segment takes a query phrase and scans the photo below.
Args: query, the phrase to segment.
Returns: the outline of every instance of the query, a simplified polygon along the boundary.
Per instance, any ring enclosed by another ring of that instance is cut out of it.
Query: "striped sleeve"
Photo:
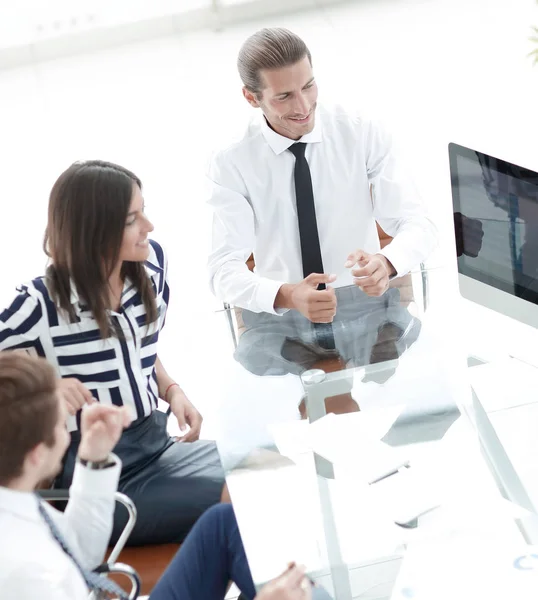
[[[159,284],[157,290],[157,299],[160,316],[160,329],[163,329],[166,319],[166,314],[169,303],[170,290],[168,280],[168,257],[166,252],[162,246],[154,240],[150,241],[152,252],[150,257],[150,261],[157,265],[161,271],[161,275],[159,279]]]
[[[163,313],[161,323],[161,330],[163,326],[164,327],[166,319],[166,315],[169,304],[170,292],[168,277],[168,259],[167,255],[163,250],[163,276],[164,282],[162,298],[163,300]]]
[[[30,294],[27,287],[21,286],[18,294],[10,306],[3,310],[0,314],[0,350],[27,348],[34,346],[39,338],[40,327],[43,316],[43,310],[40,301],[34,295]]]

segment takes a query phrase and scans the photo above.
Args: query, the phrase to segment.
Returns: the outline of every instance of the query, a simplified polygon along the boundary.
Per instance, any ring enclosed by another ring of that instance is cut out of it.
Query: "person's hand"
[[[369,296],[381,296],[386,292],[389,286],[389,278],[395,274],[395,269],[387,258],[381,254],[369,254],[360,249],[349,255],[344,267],[349,268],[353,268],[351,272],[354,277],[354,283]]]
[[[91,404],[97,401],[92,396],[90,391],[76,378],[63,378],[58,381],[57,388],[60,397],[65,403],[68,411],[70,415],[74,415],[86,404]]]
[[[275,305],[278,307],[295,309],[312,322],[317,323],[331,323],[336,313],[337,301],[334,289],[329,286],[324,290],[318,290],[319,284],[326,284],[334,282],[337,276],[333,275],[329,275],[313,273],[297,284],[284,284],[279,291]]]
[[[255,600],[311,600],[312,596],[310,581],[305,577],[305,569],[292,564],[288,570],[276,579],[264,586],[258,595],[256,595]]]
[[[170,396],[169,401],[171,409],[177,420],[181,431],[184,432],[187,424],[191,428],[180,439],[181,442],[192,442],[199,439],[203,417],[189,400],[183,391],[176,386],[170,390]]]
[[[93,462],[97,462],[105,460],[118,442],[124,428],[129,426],[132,420],[129,410],[125,407],[108,406],[95,403],[90,406],[86,406],[81,412],[81,439],[78,452],[79,458]]]

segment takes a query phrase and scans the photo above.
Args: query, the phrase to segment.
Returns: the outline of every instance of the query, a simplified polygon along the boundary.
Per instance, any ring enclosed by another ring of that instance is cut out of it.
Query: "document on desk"
[[[507,544],[503,538],[495,536],[460,535],[449,537],[440,537],[425,543],[409,544],[390,600],[476,600],[480,599],[495,600],[535,600],[538,593],[538,548],[522,545]]]
[[[258,463],[260,454],[256,453],[252,460],[246,461],[245,466],[228,474],[227,482],[234,504],[234,508],[253,579],[258,584],[271,580],[285,570],[288,563],[293,561],[306,565],[308,572],[327,569],[325,536],[323,528],[322,514],[319,505],[317,482],[314,473],[312,456],[304,456],[297,460],[298,464],[283,461],[269,462],[263,456],[263,469]]]
[[[345,562],[353,563],[382,556],[392,556],[402,542],[403,530],[397,527],[392,518],[394,499],[392,488],[386,494],[383,478],[398,471],[408,460],[399,449],[392,448],[380,441],[396,420],[403,409],[403,405],[365,412],[342,415],[330,414],[311,424],[305,421],[279,425],[272,428],[272,433],[279,451],[299,464],[305,455],[315,452],[333,465],[335,477],[327,482],[330,501]],[[381,485],[377,491],[372,488]]]
[[[340,415],[329,414],[311,424],[307,421],[295,421],[270,427],[275,443],[280,453],[292,459],[305,452],[315,452],[341,469],[350,470],[365,483],[369,483],[393,472],[408,462],[404,454],[399,450],[395,449],[380,441],[403,411],[403,405],[362,412]]]
[[[487,413],[506,409],[527,404],[538,403],[538,368],[514,358],[504,358],[496,361],[468,369],[470,382],[474,389]]]

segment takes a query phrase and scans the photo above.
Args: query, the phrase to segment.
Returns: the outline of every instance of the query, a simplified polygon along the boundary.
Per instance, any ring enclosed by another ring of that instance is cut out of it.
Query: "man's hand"
[[[81,440],[78,452],[79,458],[93,462],[97,462],[105,460],[118,442],[124,428],[129,426],[132,420],[129,410],[125,407],[108,406],[96,403],[85,407],[81,415]]]
[[[176,386],[170,390],[170,397],[169,401],[171,409],[177,420],[181,431],[185,431],[187,423],[191,429],[179,440],[182,442],[193,442],[199,439],[203,417],[189,400],[183,391]]]
[[[255,598],[255,600],[311,600],[312,597],[311,586],[305,575],[304,567],[299,567],[291,564],[289,569],[279,577],[263,587],[261,591]]]
[[[354,283],[365,292],[368,296],[381,296],[386,292],[389,286],[389,278],[396,273],[394,268],[388,259],[381,254],[369,254],[360,249],[349,255],[344,267],[349,268],[353,268],[351,272],[354,277]]]
[[[275,302],[275,306],[281,308],[290,308],[295,309],[312,322],[317,323],[331,323],[336,313],[337,301],[335,292],[333,288],[328,287],[324,290],[318,290],[318,285],[331,283],[335,281],[336,275],[329,275],[313,273],[297,284],[284,284],[280,289]]]
[[[58,381],[57,389],[62,400],[66,403],[67,409],[70,415],[74,415],[86,404],[91,404],[96,402],[87,388],[76,378],[63,378]]]

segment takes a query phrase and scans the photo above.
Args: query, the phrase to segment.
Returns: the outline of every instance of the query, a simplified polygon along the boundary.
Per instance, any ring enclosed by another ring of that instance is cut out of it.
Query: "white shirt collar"
[[[298,141],[305,143],[317,143],[322,141],[322,127],[320,111],[316,109],[314,129],[309,133],[303,136],[298,140],[293,140],[277,133],[269,126],[263,113],[261,117],[261,126],[263,135],[271,148],[277,155],[282,153],[285,151],[292,145]]]
[[[4,510],[27,520],[37,521],[41,520],[38,510],[38,503],[39,501],[34,493],[17,491],[9,488],[0,486],[0,510]]]

